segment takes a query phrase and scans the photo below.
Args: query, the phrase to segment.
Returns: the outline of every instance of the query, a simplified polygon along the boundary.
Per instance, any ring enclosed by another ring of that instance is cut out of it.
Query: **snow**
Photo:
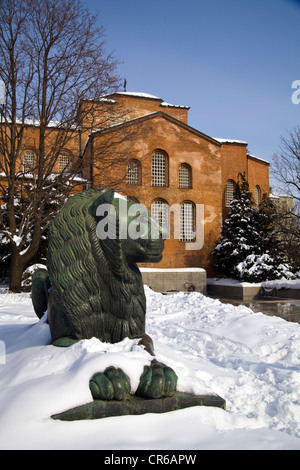
[[[23,120],[21,119],[16,119],[16,123],[21,125],[25,124],[23,125],[38,127],[40,126],[40,120],[36,119],[30,119],[28,118]],[[50,128],[63,127],[67,125],[68,124],[59,121],[55,121],[53,120],[47,123],[48,128],[52,127]],[[12,122],[9,118],[1,117],[0,122],[6,123],[8,124]],[[70,126],[66,126],[74,129],[78,129],[78,125],[73,124]]]
[[[232,139],[218,138],[214,137],[214,141],[215,140],[221,143],[234,143],[248,145],[248,143],[244,141],[240,140]]]
[[[160,105],[161,106],[168,107],[172,107],[188,109],[190,108],[188,106],[178,105],[171,104],[164,101],[160,98],[152,94],[150,94],[142,92],[117,92],[116,95],[120,95],[131,96],[140,98],[144,98],[149,99],[158,100],[162,101]]]
[[[300,325],[260,313],[254,314],[249,308],[220,303],[199,293],[163,295],[145,287],[147,299],[147,312],[146,331],[153,338],[157,359],[173,367],[178,375],[178,390],[195,393],[209,392],[218,394],[226,400],[227,408],[197,407],[161,414],[115,417],[88,421],[64,422],[50,419],[51,415],[92,400],[88,385],[89,377],[111,365],[120,366],[131,378],[132,393],[136,389],[144,364],[148,364],[152,358],[133,340],[126,339],[115,345],[101,343],[95,338],[81,341],[68,348],[57,348],[51,345],[49,329],[45,317],[38,321],[33,311],[29,294],[11,294],[1,288],[0,296],[0,449],[9,449],[181,449],[300,449]]]
[[[207,278],[207,284],[209,285],[244,286],[244,287],[251,286],[256,286],[275,287],[277,290],[282,289],[300,289],[300,279],[285,279],[285,278],[257,283],[242,282],[238,280],[230,278]]]
[[[263,282],[262,285],[268,287],[275,287],[277,290],[282,289],[300,289],[300,279],[283,279],[285,278],[281,279],[270,281]]]
[[[21,244],[22,239],[23,238],[16,235],[13,236],[13,241],[15,242],[16,246],[19,246],[20,242]]]
[[[267,161],[261,158],[251,154],[247,154],[247,157],[257,160],[266,164],[270,165],[270,162]]]
[[[114,94],[120,95],[131,96],[142,98],[152,99],[156,100],[160,100],[162,99],[152,94],[145,93],[141,92],[118,92]]]
[[[179,105],[175,105],[170,103],[164,102],[163,101],[160,105],[160,106],[167,107],[172,107],[176,108],[189,109],[189,106]]]

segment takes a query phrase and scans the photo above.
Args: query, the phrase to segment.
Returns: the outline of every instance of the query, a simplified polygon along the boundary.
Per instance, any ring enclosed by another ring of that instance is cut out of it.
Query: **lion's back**
[[[101,303],[99,285],[101,281],[98,270],[101,252],[96,233],[96,221],[89,211],[94,200],[102,193],[98,190],[89,190],[69,198],[57,215],[50,226],[47,266],[52,287],[53,302],[59,303],[60,309],[60,314],[65,315],[70,319],[83,321],[84,317],[89,317],[96,311],[101,311]]]

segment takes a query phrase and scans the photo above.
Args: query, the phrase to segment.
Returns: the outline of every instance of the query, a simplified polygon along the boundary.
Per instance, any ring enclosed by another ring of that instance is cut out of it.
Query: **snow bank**
[[[38,321],[34,314],[28,294],[13,295],[0,290],[0,338],[3,352],[0,366],[0,448],[5,449],[242,449],[300,449],[300,356],[300,325],[253,312],[244,306],[235,307],[206,297],[198,293],[185,294],[181,293],[165,296],[146,288],[147,302],[147,333],[153,337],[157,358],[174,368],[179,377],[178,390],[196,393],[211,391],[223,397],[227,403],[227,410],[209,407],[198,407],[162,414],[117,417],[91,421],[63,422],[51,420],[50,415],[91,400],[88,382],[93,373],[103,370],[109,365],[121,366],[131,379],[132,393],[136,389],[143,366],[151,361],[151,357],[133,341],[128,339],[114,345],[102,343],[95,339],[81,341],[67,349],[53,347],[50,343],[49,329],[45,319]]]
[[[280,280],[267,281],[262,283],[262,286],[271,287],[271,286],[274,287],[279,290],[280,289],[300,289],[300,279],[291,280],[285,279],[278,279]]]
[[[290,280],[292,279],[285,279],[285,278],[258,283],[254,283],[244,282],[234,279],[228,278],[207,278],[207,284],[212,285],[236,286],[259,286],[272,287],[276,287],[276,289],[300,289],[300,279]]]

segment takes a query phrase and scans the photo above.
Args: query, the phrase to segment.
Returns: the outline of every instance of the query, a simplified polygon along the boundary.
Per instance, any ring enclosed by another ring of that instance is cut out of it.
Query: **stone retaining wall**
[[[220,298],[237,299],[247,301],[262,299],[273,298],[300,299],[300,289],[294,288],[278,287],[274,281],[274,287],[270,282],[267,287],[260,283],[255,284],[238,282],[238,281],[222,279],[207,279],[207,294],[216,297]]]
[[[200,268],[164,269],[140,268],[142,275],[144,284],[147,285],[155,291],[160,292],[168,292],[177,291],[206,293],[206,271]]]

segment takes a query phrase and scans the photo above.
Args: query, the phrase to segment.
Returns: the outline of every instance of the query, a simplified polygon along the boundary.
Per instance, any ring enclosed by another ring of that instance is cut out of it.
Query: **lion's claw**
[[[150,366],[145,366],[142,376],[141,375],[139,386],[136,393],[139,397],[140,396],[147,398],[158,398],[170,396],[174,395],[176,391],[176,387],[178,378],[175,372],[169,367],[165,365],[154,360]]]
[[[130,392],[130,380],[126,374],[120,369],[117,369],[113,367],[109,367],[102,373],[98,373],[94,374],[90,381],[90,388],[92,395],[94,399],[105,400],[115,400],[122,401],[126,399]]]

